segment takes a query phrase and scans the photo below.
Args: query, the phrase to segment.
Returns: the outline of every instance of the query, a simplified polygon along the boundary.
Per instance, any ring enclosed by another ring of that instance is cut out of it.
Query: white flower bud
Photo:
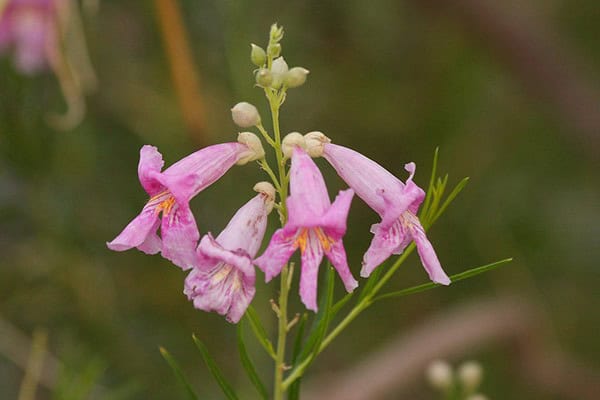
[[[267,213],[271,212],[274,206],[275,196],[275,189],[271,183],[264,181],[257,183],[253,188],[253,190],[264,195],[265,197],[265,205],[267,209]]]
[[[257,125],[261,122],[260,114],[255,106],[249,103],[245,102],[240,102],[235,105],[231,110],[232,116],[233,121],[239,126],[243,128],[251,127]]]
[[[458,377],[465,390],[469,393],[473,392],[479,385],[481,383],[483,372],[482,368],[480,364],[474,361],[469,361],[464,363],[459,367],[458,372]]]
[[[251,132],[242,132],[238,134],[238,142],[244,144],[248,146],[248,150],[242,154],[236,165],[243,165],[251,161],[252,161],[264,158],[265,153],[261,142],[257,135]]]
[[[293,67],[285,74],[284,81],[285,85],[290,88],[294,88],[298,87],[302,85],[306,82],[307,76],[309,72],[307,69],[300,67]]]
[[[431,363],[428,367],[426,371],[426,375],[427,379],[431,385],[435,388],[442,390],[447,390],[452,386],[453,382],[453,373],[452,368],[446,361],[440,360],[436,360]]]
[[[261,48],[261,47],[254,44],[251,44],[251,53],[250,57],[253,64],[259,67],[262,67],[265,63],[267,59],[267,56],[265,50]]]
[[[267,69],[263,68],[258,70],[255,76],[255,80],[258,86],[266,88],[271,86],[271,85],[273,81],[273,74]]]
[[[332,142],[329,138],[321,132],[317,131],[313,131],[308,133],[304,135],[306,146],[307,153],[313,158],[322,156],[324,149],[324,145]]]
[[[475,394],[466,398],[466,400],[488,400],[488,397],[482,394]]]
[[[274,74],[280,74],[282,75],[288,72],[289,68],[287,63],[286,62],[283,57],[279,57],[272,61],[271,72]]]
[[[292,154],[294,147],[299,146],[302,148],[305,148],[305,139],[300,133],[296,132],[292,132],[287,135],[283,138],[282,145],[282,152],[286,158],[290,158]]]

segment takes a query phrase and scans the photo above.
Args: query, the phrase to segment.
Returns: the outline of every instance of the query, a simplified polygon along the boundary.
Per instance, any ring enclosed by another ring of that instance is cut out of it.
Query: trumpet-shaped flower
[[[348,266],[342,239],[346,231],[346,220],[354,193],[351,189],[340,192],[332,205],[330,201],[324,180],[317,166],[303,149],[297,146],[293,148],[290,176],[290,196],[287,200],[288,220],[284,227],[276,231],[265,251],[255,262],[265,273],[267,282],[279,274],[283,266],[298,248],[301,253],[300,297],[307,308],[317,311],[317,288],[318,268],[325,254],[340,276],[347,291],[350,292],[358,286],[357,281],[353,278]]]
[[[322,156],[331,164],[338,174],[356,193],[364,201],[383,218],[380,223],[374,224],[371,228],[374,237],[363,259],[361,276],[368,277],[373,270],[393,254],[401,254],[410,242],[414,241],[424,267],[432,281],[446,285],[451,281],[443,270],[436,254],[416,214],[420,205],[425,197],[425,192],[412,181],[416,168],[414,163],[405,164],[405,169],[410,173],[406,183],[402,182],[379,164],[355,151],[332,143],[326,136],[319,132],[311,132],[305,136],[308,152],[313,157]]]
[[[51,57],[55,57],[58,51],[58,8],[60,1],[54,0],[9,0],[0,2],[0,52],[9,47],[13,47],[15,58],[15,63],[18,70],[27,74],[32,74],[47,68]]]
[[[139,180],[150,197],[140,214],[130,222],[122,232],[112,241],[106,244],[111,250],[122,251],[135,247],[148,254],[155,254],[160,251],[162,255],[184,270],[192,268],[196,260],[195,250],[199,237],[198,229],[193,215],[189,207],[190,199],[224,175],[235,163],[243,163],[262,156],[262,146],[259,150],[247,141],[243,143],[226,143],[209,146],[189,155],[161,172],[164,162],[156,147],[147,145],[141,148],[138,170]],[[156,233],[160,224],[161,239]],[[162,212],[162,219],[158,218]]]
[[[184,292],[197,308],[208,312],[213,311],[225,316],[229,322],[236,323],[240,320],[255,294],[255,272],[252,260],[260,247],[266,229],[268,213],[273,209],[275,191],[272,185],[263,181],[254,187],[260,193],[240,208],[223,231],[214,239],[210,233],[202,237],[197,250],[198,259],[196,264],[185,280]]]

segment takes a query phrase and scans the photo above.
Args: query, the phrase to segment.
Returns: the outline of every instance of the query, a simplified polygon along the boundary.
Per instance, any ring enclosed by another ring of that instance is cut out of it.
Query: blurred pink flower
[[[279,274],[283,266],[289,259],[296,249],[300,248],[302,265],[300,283],[300,296],[307,309],[317,310],[317,291],[318,269],[324,255],[325,254],[340,276],[348,293],[359,285],[350,272],[342,239],[346,231],[346,220],[354,193],[351,189],[340,192],[332,205],[330,201],[324,180],[317,166],[303,149],[297,146],[293,148],[290,176],[290,197],[286,200],[289,218],[285,226],[275,232],[266,250],[254,263],[265,272],[267,282]]]
[[[414,163],[405,164],[405,168],[410,174],[405,184],[384,168],[372,160],[353,150],[321,140],[319,144],[322,148],[322,156],[332,165],[339,175],[356,193],[364,201],[382,217],[381,222],[372,226],[371,231],[375,235],[368,250],[364,256],[361,276],[368,277],[373,270],[393,254],[401,254],[408,244],[414,240],[423,265],[431,280],[437,283],[448,285],[451,281],[443,270],[432,245],[427,238],[423,228],[416,214],[425,196],[425,192],[412,181],[416,168]],[[321,153],[315,146],[316,153]]]
[[[269,185],[272,190],[260,193],[240,208],[223,231],[214,239],[210,233],[202,237],[197,250],[198,261],[185,280],[184,292],[197,308],[208,312],[213,311],[225,316],[229,322],[237,323],[245,312],[255,293],[255,272],[252,260],[258,251],[263,239],[267,223],[267,217],[273,206],[274,198],[274,189]]]
[[[162,255],[184,270],[192,268],[196,261],[196,248],[199,237],[198,229],[193,215],[189,207],[190,199],[224,175],[232,166],[252,152],[246,144],[232,142],[208,146],[182,159],[161,173],[164,162],[156,147],[148,145],[141,147],[138,170],[139,180],[150,197],[140,214],[112,241],[106,244],[111,250],[122,251],[135,247],[148,254],[155,254],[160,251]],[[161,240],[155,232],[161,226]],[[159,215],[162,211],[162,220],[159,220]]]
[[[26,74],[34,74],[49,67],[50,60],[58,54],[59,36],[58,8],[62,0],[7,0],[3,10],[0,10],[0,53],[12,48],[15,57],[14,61],[17,69]]]

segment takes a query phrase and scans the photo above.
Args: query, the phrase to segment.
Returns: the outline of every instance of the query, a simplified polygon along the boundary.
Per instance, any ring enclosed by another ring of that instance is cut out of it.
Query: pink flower
[[[306,141],[309,153],[313,156],[322,156],[331,164],[338,174],[356,193],[364,201],[382,217],[381,223],[375,224],[370,228],[374,237],[363,259],[361,276],[368,277],[373,270],[393,254],[401,254],[410,242],[414,241],[423,264],[431,280],[437,283],[448,285],[451,281],[443,270],[432,245],[427,238],[416,213],[425,196],[425,192],[412,181],[416,168],[414,163],[405,164],[405,168],[410,174],[405,184],[374,161],[351,149],[331,143],[327,137],[319,132],[312,132],[306,135]]]
[[[202,237],[197,250],[198,261],[185,280],[184,292],[197,308],[208,312],[213,311],[225,316],[229,322],[237,323],[245,312],[255,293],[255,272],[252,261],[260,246],[266,229],[268,213],[273,209],[275,190],[269,183],[263,182],[254,187],[260,193],[239,209],[227,226],[215,240],[210,233]]]
[[[200,237],[194,217],[189,207],[190,199],[224,175],[233,165],[253,160],[259,154],[249,145],[234,142],[209,146],[189,155],[161,172],[164,162],[156,147],[145,145],[140,151],[140,160],[138,168],[139,179],[150,198],[142,210],[113,241],[106,244],[111,250],[122,251],[135,247],[148,254],[155,254],[160,251],[162,255],[184,270],[192,268],[196,260],[195,248]],[[155,233],[161,225],[161,239]],[[158,218],[162,212],[162,220]]]
[[[275,232],[266,250],[254,263],[265,272],[267,282],[279,274],[283,266],[289,259],[296,249],[300,249],[302,265],[300,284],[300,296],[306,308],[317,311],[317,287],[318,269],[324,255],[326,255],[339,274],[348,293],[358,286],[357,281],[353,278],[348,266],[342,239],[346,231],[346,219],[354,192],[350,190],[341,191],[332,205],[323,178],[316,165],[304,150],[297,146],[293,148],[290,176],[290,197],[286,200],[289,218],[285,226]]]
[[[40,71],[48,67],[51,58],[56,56],[58,52],[58,9],[60,0],[8,0],[3,11],[0,8],[0,53],[11,46],[14,50],[15,63],[18,70],[27,74],[32,74]]]

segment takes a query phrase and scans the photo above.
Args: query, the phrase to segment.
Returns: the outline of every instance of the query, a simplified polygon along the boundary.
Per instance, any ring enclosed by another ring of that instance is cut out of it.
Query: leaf
[[[274,359],[276,359],[276,355],[271,342],[268,338],[266,331],[263,326],[254,308],[250,305],[246,311],[245,316],[250,323],[253,332],[255,336],[259,342],[263,347],[268,354]]]
[[[368,295],[379,280],[379,278],[385,268],[381,264],[372,272],[368,279],[366,284],[363,287],[359,295],[357,302],[360,303],[364,298],[364,297]]]
[[[237,328],[237,332],[238,348],[240,355],[241,362],[250,380],[260,395],[262,399],[267,400],[268,398],[268,393],[265,387],[257,373],[255,368],[248,354],[243,338],[243,321],[240,321]]]
[[[201,340],[200,340],[193,334],[193,339],[203,358],[209,370],[215,379],[225,395],[229,400],[238,400],[238,398],[231,386],[226,380],[223,376],[216,363],[209,353],[208,350]]]
[[[452,275],[450,278],[453,283],[478,275],[496,268],[513,260],[512,258],[508,258],[499,261],[471,269],[458,274]],[[425,291],[442,285],[430,281],[429,283],[423,284],[405,289],[384,294],[376,297],[373,301],[376,301],[396,297],[400,297]]]
[[[159,349],[162,356],[167,362],[171,368],[174,374],[181,384],[185,390],[186,398],[189,399],[197,400],[198,397],[192,387],[187,380],[183,374],[178,364],[175,360],[165,348],[161,347]]]
[[[333,318],[341,309],[344,305],[348,303],[348,302],[353,296],[355,292],[355,291],[348,293],[341,299],[333,305],[331,312],[331,318]]]
[[[429,225],[431,225],[443,214],[446,209],[452,202],[456,197],[464,188],[467,184],[469,180],[469,177],[465,177],[459,182],[448,196],[442,205],[437,212],[429,222]]]
[[[308,316],[305,312],[299,321],[298,328],[294,342],[292,353],[291,364],[294,366],[302,350],[302,341]],[[300,390],[301,379],[297,379],[290,387],[288,391],[288,400],[299,400],[299,396]]]
[[[429,209],[430,204],[433,193],[434,184],[436,176],[439,152],[439,147],[436,147],[434,154],[431,173],[430,180],[425,200],[422,209],[422,215],[426,215]]]

